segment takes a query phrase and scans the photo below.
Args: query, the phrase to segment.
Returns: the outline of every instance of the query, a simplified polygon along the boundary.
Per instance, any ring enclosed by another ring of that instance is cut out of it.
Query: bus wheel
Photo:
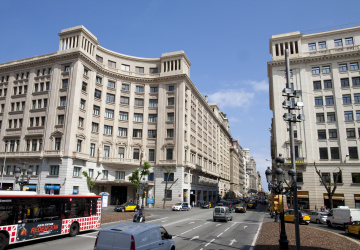
[[[3,250],[7,247],[8,243],[8,239],[4,234],[0,233],[0,250]]]
[[[79,227],[78,223],[72,223],[70,227],[69,233],[71,237],[72,237],[76,236],[79,232]]]

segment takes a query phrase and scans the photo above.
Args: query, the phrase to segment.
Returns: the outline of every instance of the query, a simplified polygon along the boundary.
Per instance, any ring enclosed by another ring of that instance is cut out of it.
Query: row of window
[[[13,165],[15,166],[7,165],[5,169],[4,167],[5,172],[3,173],[6,175],[14,175],[15,173],[15,169],[19,166]],[[39,175],[40,166],[39,165],[33,166],[35,165],[29,165],[29,167],[28,168],[32,170],[32,175]],[[3,169],[2,167],[1,165],[1,169]]]
[[[349,78],[342,78],[340,79],[341,85],[341,87],[348,87],[350,86],[349,81],[350,83]],[[324,80],[323,83],[323,88],[326,89],[330,89],[334,86],[332,86],[332,81],[330,80]],[[354,77],[350,79],[352,80],[351,81],[353,86],[360,86],[360,77]],[[322,89],[322,86],[321,81],[313,81],[313,85],[315,91],[316,90]]]
[[[128,129],[123,127],[118,127],[118,134],[116,135],[124,137],[128,136]],[[104,125],[104,131],[103,133],[108,135],[112,135],[113,131],[113,126],[105,125]],[[141,138],[142,136],[142,130],[140,129],[133,129],[133,137],[137,138]],[[157,131],[155,130],[148,130],[148,138],[156,138],[157,135]],[[92,132],[98,132],[99,128],[99,124],[93,122],[92,125]],[[167,137],[170,138],[174,137],[174,129],[167,129]],[[83,118],[82,118],[80,119],[79,120],[79,127],[83,127]]]
[[[351,62],[353,63],[349,63],[349,66],[350,70],[357,70],[359,69],[359,65],[358,62]],[[339,64],[339,71],[347,71],[348,69],[348,65],[347,63],[342,63],[344,64]],[[329,65],[327,66],[322,66],[321,68],[321,72],[324,73],[330,73],[331,71],[331,69]],[[313,75],[320,74],[320,67],[313,67],[312,69],[312,73]]]
[[[346,132],[347,138],[356,138],[356,129],[354,128],[346,128]],[[328,129],[328,138],[330,139],[334,139],[338,138],[338,136],[337,129]],[[322,129],[318,130],[318,139],[327,139],[326,131],[325,129]],[[358,134],[360,138],[360,128],[358,128]]]
[[[342,173],[332,173],[332,183],[343,183],[343,180]],[[352,183],[355,184],[360,183],[360,173],[351,173],[352,179]],[[322,172],[321,175],[324,182],[328,183],[330,182],[331,174],[331,173]],[[297,182],[303,182],[303,177],[302,172],[297,172]]]
[[[334,46],[336,47],[343,46],[343,39],[335,39],[334,42]],[[344,39],[345,45],[352,45],[353,43],[353,37],[349,37]],[[318,47],[318,49],[326,49],[326,41],[322,41],[317,43]],[[308,46],[309,50],[316,50],[316,43],[309,43]]]
[[[125,64],[121,64],[121,70],[126,71],[130,71],[130,65]],[[144,73],[144,67],[135,66],[135,72],[138,73]],[[151,74],[158,73],[158,68],[156,67],[152,68],[149,68],[149,73]],[[116,68],[116,62],[109,60],[108,61],[108,66],[114,68]],[[103,63],[103,57],[96,55],[96,60],[102,63]]]
[[[354,120],[353,113],[353,111],[344,111],[344,115],[345,121],[350,121]],[[316,120],[318,123],[322,123],[325,122],[325,117],[324,113],[316,113]],[[328,112],[327,115],[327,122],[331,122],[336,121],[336,119],[335,112]],[[360,120],[360,110],[356,110],[356,120]]]
[[[343,95],[342,96],[343,104],[351,104],[352,102],[351,98],[351,94],[345,94]],[[334,97],[332,96],[325,96],[325,105],[334,105]],[[323,97],[321,96],[319,97],[315,97],[315,106],[322,106],[323,104]],[[358,94],[354,94],[353,97],[354,103],[360,103],[360,93],[356,93]]]
[[[29,77],[30,72],[26,72],[21,73],[17,73],[15,79],[17,80],[24,79],[28,79]],[[47,69],[37,70],[36,76],[38,76],[50,74],[52,73],[52,69],[50,68]],[[7,76],[2,76],[1,78],[1,82],[8,82],[9,80],[9,75]]]
[[[358,148],[356,147],[348,147],[348,154],[350,159],[358,159]],[[339,148],[340,147],[330,147],[330,153],[331,159],[336,159],[336,160],[340,159]],[[319,149],[320,159],[329,159],[328,150],[328,148],[326,147],[320,147]]]
[[[129,91],[131,85],[123,83],[121,86],[121,90],[128,91]],[[135,92],[142,93],[144,93],[144,86],[136,86]],[[115,88],[115,81],[109,80],[107,86],[111,88]],[[158,87],[150,87],[150,93],[158,93]],[[98,84],[102,84],[102,78],[98,76],[96,76],[96,83]],[[174,91],[175,89],[176,88],[172,85],[170,86],[168,86],[168,91]]]

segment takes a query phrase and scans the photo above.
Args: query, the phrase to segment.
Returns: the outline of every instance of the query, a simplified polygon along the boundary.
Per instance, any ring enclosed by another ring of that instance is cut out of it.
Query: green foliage
[[[85,171],[82,172],[83,176],[87,178],[87,183],[90,189],[90,192],[95,185],[95,183],[97,179],[101,173],[98,170],[96,178],[95,178],[93,182],[91,179],[91,177],[89,177],[87,172]]]
[[[221,112],[221,114],[222,114],[225,119],[227,115],[225,113]]]
[[[144,177],[145,177],[150,174],[150,170],[151,166],[148,162],[144,162],[144,163],[141,167],[141,169],[135,169],[131,176],[128,177],[128,180],[132,183],[133,183],[135,189],[139,188],[141,179]]]

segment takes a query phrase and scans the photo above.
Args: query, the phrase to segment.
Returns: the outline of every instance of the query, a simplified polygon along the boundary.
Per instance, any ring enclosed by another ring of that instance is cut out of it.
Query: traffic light
[[[283,195],[278,195],[279,203],[279,207],[278,205],[280,212],[284,212],[283,199]]]
[[[146,191],[144,191],[144,198],[146,198]]]
[[[271,195],[270,198],[271,210],[274,212],[279,211],[279,195]]]

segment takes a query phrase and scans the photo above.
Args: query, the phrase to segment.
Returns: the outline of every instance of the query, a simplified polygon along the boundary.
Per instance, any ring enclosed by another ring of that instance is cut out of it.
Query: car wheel
[[[319,219],[316,219],[316,224],[320,224],[320,223]]]
[[[330,221],[327,221],[327,225],[328,227],[332,227],[332,225]]]
[[[136,208],[135,207],[134,212],[137,212],[139,210]]]
[[[79,232],[79,224],[77,223],[72,223],[69,230],[69,235],[72,237],[76,236]]]
[[[349,234],[349,231],[347,226],[345,229],[345,234]]]
[[[213,222],[217,222],[216,221],[213,217]]]
[[[305,225],[308,225],[309,223],[310,222],[305,222]]]

